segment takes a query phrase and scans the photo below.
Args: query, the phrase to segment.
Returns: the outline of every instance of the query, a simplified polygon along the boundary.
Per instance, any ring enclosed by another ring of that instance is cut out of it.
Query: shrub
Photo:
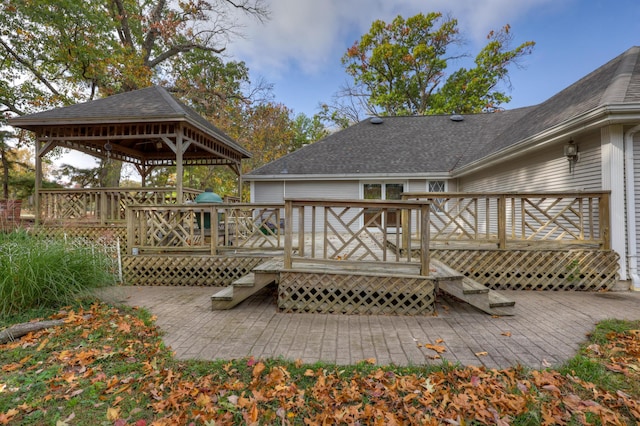
[[[25,309],[62,306],[68,304],[88,290],[114,284],[116,280],[113,270],[113,261],[102,247],[85,240],[74,240],[45,238],[32,235],[23,230],[18,230],[8,234],[0,234],[0,316],[8,315]]]

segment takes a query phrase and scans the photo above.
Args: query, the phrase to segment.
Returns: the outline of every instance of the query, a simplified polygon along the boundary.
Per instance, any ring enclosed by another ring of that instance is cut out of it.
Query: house
[[[242,177],[251,185],[252,202],[281,202],[286,198],[307,197],[349,199],[397,199],[402,192],[495,192],[610,191],[610,230],[611,248],[619,254],[619,277],[635,290],[640,290],[638,259],[640,236],[637,213],[640,209],[640,135],[636,135],[640,130],[640,46],[634,46],[544,102],[533,106],[490,114],[395,117],[375,117],[358,123],[255,170]]]

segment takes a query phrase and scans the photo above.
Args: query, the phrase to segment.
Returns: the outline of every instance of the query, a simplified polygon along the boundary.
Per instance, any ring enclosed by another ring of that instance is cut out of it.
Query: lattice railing
[[[379,266],[384,263],[397,264],[419,264],[422,275],[428,275],[428,240],[429,202],[365,200],[307,200],[285,200],[286,233],[285,238],[285,268],[290,269],[294,263],[306,263],[329,264],[340,262],[340,268],[348,267],[349,264],[362,266],[370,263]],[[419,240],[416,244],[407,238],[404,250],[392,250],[387,241],[395,239],[396,247],[400,247],[403,231],[406,236],[417,233]],[[300,243],[296,254],[292,249],[293,241],[303,241],[306,235],[310,245]],[[423,223],[422,233],[418,232],[418,223]],[[408,218],[404,223],[400,222],[403,215]],[[294,230],[294,221],[298,223]]]
[[[51,222],[59,223],[80,221],[90,223],[107,223],[124,222],[126,206],[135,204],[158,205],[175,204],[177,196],[175,188],[79,188],[75,189],[43,189],[39,191],[40,201],[40,218],[44,223]],[[190,189],[184,189],[183,194],[185,201],[193,201],[201,191]]]
[[[127,208],[127,245],[129,253],[162,252],[206,252],[213,255],[226,251],[263,251],[284,250],[284,233],[281,215],[283,204],[206,203],[191,203],[182,205],[162,205],[158,206],[134,205]]]
[[[529,242],[548,241],[578,245],[596,245],[603,249],[610,249],[609,222],[609,191],[597,192],[559,193],[404,193],[402,199],[411,200],[423,199],[431,202],[432,210],[430,225],[430,237],[432,241],[471,241],[495,243],[497,247],[506,248],[509,243],[525,241]]]

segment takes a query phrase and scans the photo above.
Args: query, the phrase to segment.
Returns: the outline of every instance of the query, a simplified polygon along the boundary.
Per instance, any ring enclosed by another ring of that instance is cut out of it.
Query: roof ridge
[[[178,100],[165,88],[159,85],[154,85],[149,88],[154,88],[171,109],[178,114],[182,113],[186,116],[188,116],[190,111],[185,108],[186,105],[182,103]]]
[[[623,102],[633,75],[634,69],[639,57],[640,47],[634,46],[623,53],[619,64],[616,71],[612,77],[611,82],[607,87],[602,96],[600,101],[600,105],[604,105]]]

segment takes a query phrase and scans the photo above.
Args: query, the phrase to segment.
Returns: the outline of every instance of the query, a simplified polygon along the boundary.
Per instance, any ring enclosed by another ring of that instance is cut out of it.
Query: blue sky
[[[466,40],[465,50],[474,57],[485,44],[487,32],[510,24],[514,47],[525,41],[536,41],[533,53],[522,61],[523,68],[510,68],[512,102],[503,107],[510,109],[540,103],[635,45],[640,45],[640,0],[267,0],[271,10],[271,20],[264,24],[249,20],[243,20],[245,38],[235,40],[228,45],[227,52],[232,59],[246,61],[254,82],[260,78],[274,85],[275,101],[282,103],[296,112],[314,116],[321,102],[329,102],[332,96],[348,78],[339,61],[345,51],[369,29],[373,20],[380,19],[388,22],[398,15],[405,17],[435,11],[455,17]],[[76,152],[64,156],[62,160],[82,168],[94,162],[89,156]]]
[[[466,42],[464,50],[473,56],[485,45],[487,32],[509,24],[514,37],[513,46],[529,40],[537,42],[533,52],[522,61],[523,68],[510,68],[512,102],[504,107],[508,109],[540,103],[634,45],[640,45],[640,1],[634,0],[361,0],[267,0],[272,12],[271,20],[264,24],[244,20],[246,38],[229,44],[228,51],[233,57],[246,62],[254,80],[260,76],[274,85],[275,99],[298,113],[302,112],[310,116],[317,112],[319,103],[331,101],[331,97],[348,78],[340,63],[341,55],[363,34],[367,32],[373,20],[380,19],[388,22],[398,15],[408,17],[420,12],[438,11],[456,17]]]

